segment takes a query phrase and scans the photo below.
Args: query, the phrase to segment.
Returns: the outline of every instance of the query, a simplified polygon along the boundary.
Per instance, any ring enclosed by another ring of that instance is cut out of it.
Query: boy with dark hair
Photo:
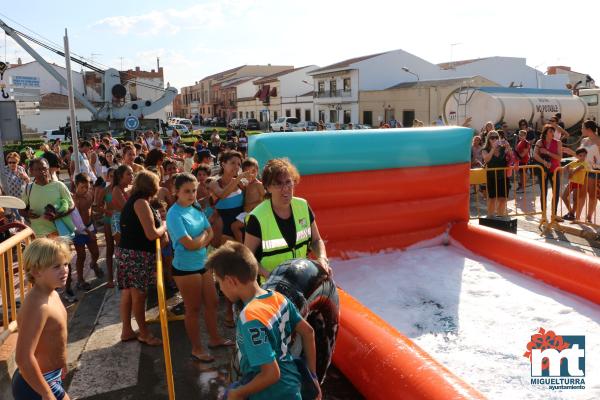
[[[226,395],[226,399],[301,399],[301,377],[289,349],[292,335],[297,334],[302,343],[307,365],[315,387],[319,387],[316,374],[316,350],[313,329],[300,315],[294,304],[280,293],[264,290],[257,284],[258,262],[250,250],[241,243],[229,241],[209,255],[205,267],[213,271],[221,290],[233,304],[241,300],[244,304],[236,324],[236,340],[240,355],[240,367],[242,379],[232,385]]]
[[[84,280],[84,268],[86,257],[86,245],[91,255],[91,262],[90,267],[98,278],[102,278],[104,274],[97,264],[99,257],[99,251],[96,234],[96,229],[93,222],[92,213],[92,208],[94,201],[94,197],[91,178],[87,173],[83,172],[75,175],[75,191],[73,196],[74,204],[80,217],[84,229],[76,229],[73,241],[77,255],[76,267],[77,273],[77,289],[88,291],[92,286]]]

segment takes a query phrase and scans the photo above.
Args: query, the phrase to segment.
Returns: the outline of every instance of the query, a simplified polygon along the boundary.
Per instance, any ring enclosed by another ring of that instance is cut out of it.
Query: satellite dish
[[[125,86],[124,86],[121,84],[117,84],[112,87],[112,93],[113,97],[120,99],[124,98],[127,92]]]

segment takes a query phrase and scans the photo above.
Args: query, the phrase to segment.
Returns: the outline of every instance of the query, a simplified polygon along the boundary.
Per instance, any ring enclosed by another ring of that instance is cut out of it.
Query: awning
[[[277,88],[275,87],[273,87],[270,92],[270,96],[272,97],[276,97],[277,95]]]

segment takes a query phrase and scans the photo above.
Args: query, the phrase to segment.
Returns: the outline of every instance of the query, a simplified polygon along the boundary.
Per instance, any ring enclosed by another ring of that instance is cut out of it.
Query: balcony
[[[339,89],[341,90],[331,90],[319,92],[314,92],[314,97],[319,98],[336,98],[351,97],[352,95],[352,91],[350,90],[343,90]]]

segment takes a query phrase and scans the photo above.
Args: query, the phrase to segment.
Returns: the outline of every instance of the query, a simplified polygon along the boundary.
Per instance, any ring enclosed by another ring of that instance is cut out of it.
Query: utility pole
[[[78,139],[77,126],[75,112],[75,108],[73,88],[71,65],[70,64],[70,54],[68,37],[66,28],[65,27],[64,45],[66,65],[67,79],[68,102],[70,111],[70,119],[71,139],[74,151],[75,167],[75,174],[80,173],[80,156],[78,146]]]

